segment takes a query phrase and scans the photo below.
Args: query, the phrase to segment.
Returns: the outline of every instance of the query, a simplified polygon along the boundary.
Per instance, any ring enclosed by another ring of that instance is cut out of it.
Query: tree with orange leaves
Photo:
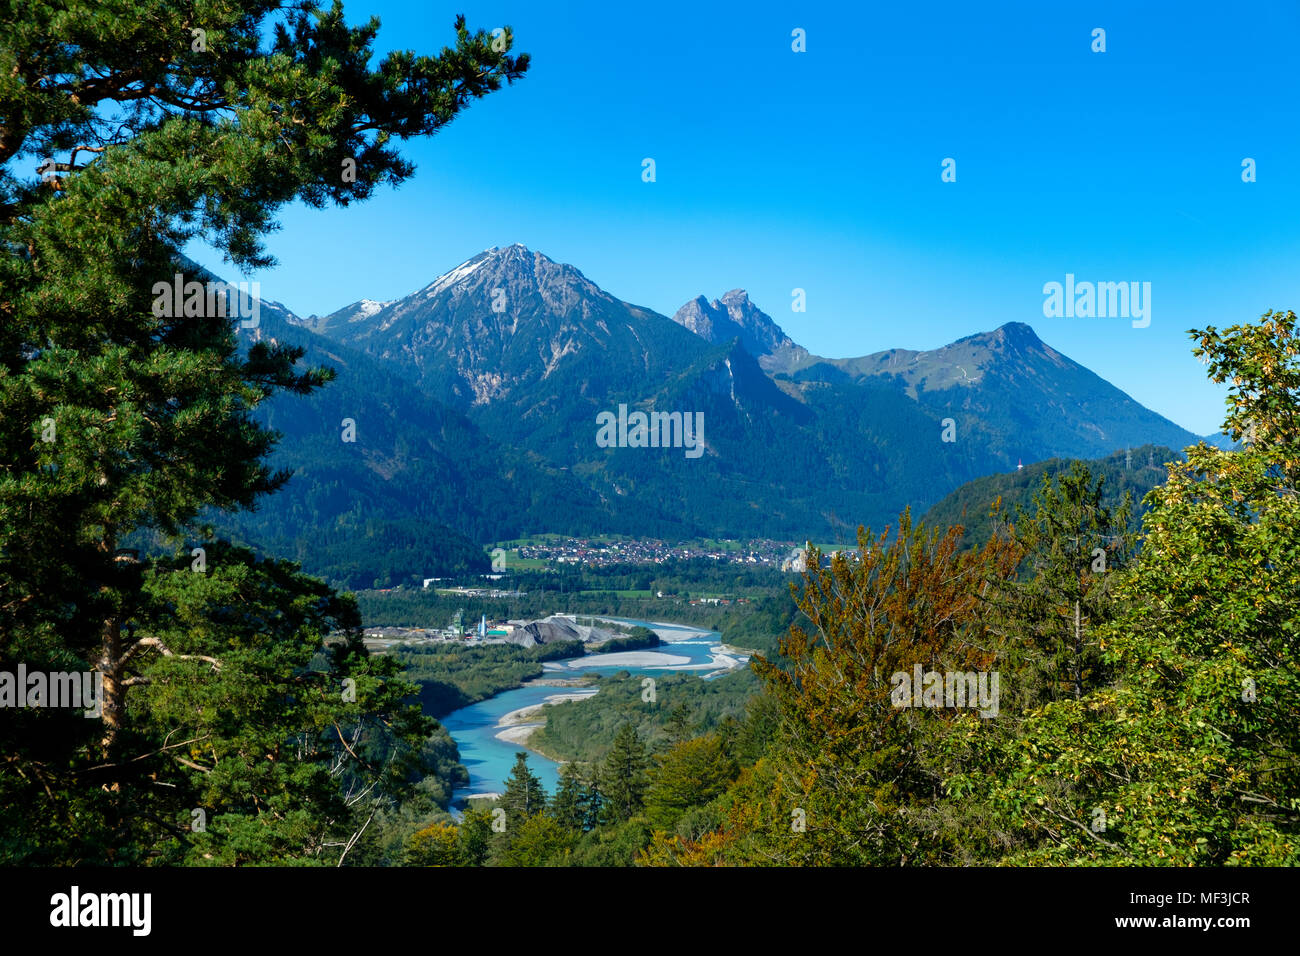
[[[997,639],[986,620],[988,589],[1015,574],[1020,550],[1007,537],[995,536],[982,549],[960,552],[961,528],[941,533],[914,526],[905,511],[892,541],[888,530],[875,539],[859,527],[857,553],[836,553],[825,568],[817,549],[810,549],[797,602],[803,617],[781,643],[782,661],[755,658],[755,666],[780,708],[780,727],[771,754],[743,776],[731,795],[728,825],[695,843],[660,835],[643,856],[642,863],[746,863],[846,865],[895,865],[943,860],[946,826],[942,818],[943,770],[928,742],[952,721],[983,721],[973,709],[899,706],[895,674],[913,675],[918,664],[925,673],[988,672],[998,657]]]

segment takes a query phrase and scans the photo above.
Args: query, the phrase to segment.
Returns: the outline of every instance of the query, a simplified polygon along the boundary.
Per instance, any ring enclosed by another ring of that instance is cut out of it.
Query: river
[[[459,807],[470,794],[500,793],[514,764],[516,752],[528,749],[521,744],[499,739],[501,718],[513,711],[546,701],[549,697],[580,692],[580,688],[531,683],[453,712],[440,720],[457,744],[461,761],[470,773],[469,787],[453,792],[453,806]],[[707,679],[742,665],[749,658],[725,653],[722,649],[718,632],[675,624],[607,617],[601,619],[650,628],[660,635],[661,647],[613,654],[589,654],[582,657],[544,663],[544,679],[587,674],[612,674],[622,671],[650,676],[665,672],[695,672]],[[558,786],[559,763],[529,750],[528,764],[551,795]]]

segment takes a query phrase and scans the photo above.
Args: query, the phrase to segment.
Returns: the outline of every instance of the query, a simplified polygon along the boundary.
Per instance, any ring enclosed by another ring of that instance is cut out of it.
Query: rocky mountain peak
[[[756,358],[769,355],[779,350],[796,348],[795,344],[767,314],[753,304],[745,290],[737,288],[710,302],[702,294],[687,302],[673,316],[674,321],[715,345],[738,337],[747,351]]]
[[[1040,339],[1031,326],[1021,322],[1008,322],[992,331],[969,336],[945,347],[950,350],[959,350],[963,347],[984,352],[988,360],[1016,361],[1046,359],[1056,362],[1062,358]]]
[[[486,301],[503,303],[503,312],[511,311],[509,304],[540,298],[547,308],[562,313],[572,310],[584,300],[611,300],[610,296],[585,277],[581,271],[570,265],[556,262],[544,254],[516,243],[505,247],[492,247],[467,260],[437,278],[413,297],[461,299],[467,297],[486,297]]]

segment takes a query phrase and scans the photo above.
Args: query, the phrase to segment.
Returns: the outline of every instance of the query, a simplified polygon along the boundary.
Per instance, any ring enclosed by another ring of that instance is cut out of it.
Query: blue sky
[[[1187,328],[1252,321],[1269,308],[1300,309],[1300,75],[1293,61],[1300,36],[1300,3],[998,3],[940,4],[500,2],[460,3],[348,0],[349,19],[383,18],[378,47],[432,53],[451,41],[456,12],[483,30],[509,24],[534,63],[525,79],[476,103],[436,137],[405,145],[418,173],[406,185],[344,210],[286,209],[268,245],[280,264],[256,274],[264,294],[303,314],[327,313],[360,298],[400,298],[483,248],[519,242],[574,266],[619,298],[671,315],[687,299],[741,287],[797,341],[815,353],[839,357],[896,347],[927,349],[1011,321],[1028,322],[1045,341],[1197,434],[1218,430],[1224,398],[1191,354]],[[1042,286],[1068,273],[1080,280],[1151,282],[1151,325],[1140,330],[1123,318],[1044,318]],[[1249,156],[1257,163],[1257,182],[1243,184],[1241,162]],[[791,289],[806,289],[807,312],[791,312]],[[955,158],[957,182],[941,182],[941,161]],[[790,50],[794,28],[806,30],[807,53]],[[1106,53],[1091,52],[1093,29],[1106,30]],[[657,182],[641,181],[645,157],[656,161]],[[195,258],[229,273],[212,255]]]

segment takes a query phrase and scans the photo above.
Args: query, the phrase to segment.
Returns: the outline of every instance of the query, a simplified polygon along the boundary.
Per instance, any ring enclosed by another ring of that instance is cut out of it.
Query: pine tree
[[[388,664],[365,662],[353,611],[284,567],[206,545],[205,569],[141,557],[123,547],[142,529],[201,543],[205,510],[248,508],[287,479],[265,463],[276,437],[251,417],[276,392],[306,393],[327,383],[330,371],[298,367],[301,351],[259,337],[254,316],[232,315],[179,250],[190,241],[206,241],[240,269],[271,265],[261,240],[287,202],[346,205],[413,173],[390,140],[434,133],[473,100],[523,75],[528,59],[456,20],[456,45],[433,58],[400,52],[369,65],[378,20],[350,29],[338,2],[328,10],[261,0],[137,0],[128,6],[71,0],[53,6],[0,0],[0,59],[11,66],[0,83],[0,559],[0,665],[99,671],[104,695],[102,719],[71,727],[65,714],[42,710],[0,730],[11,770],[0,783],[4,805],[24,808],[4,820],[0,858],[55,863],[201,856],[222,861],[345,858],[370,819],[355,815],[383,793],[367,749],[414,750],[421,730],[395,703],[407,691]],[[324,655],[325,671],[309,675],[302,653],[337,627],[347,638]],[[190,809],[208,807],[222,820],[202,831],[189,827]],[[234,755],[259,767],[226,786]]]
[[[600,777],[603,806],[602,811],[605,822],[620,823],[629,819],[642,809],[647,784],[646,773],[647,761],[644,744],[636,730],[630,723],[625,723],[616,734],[605,760]]]

